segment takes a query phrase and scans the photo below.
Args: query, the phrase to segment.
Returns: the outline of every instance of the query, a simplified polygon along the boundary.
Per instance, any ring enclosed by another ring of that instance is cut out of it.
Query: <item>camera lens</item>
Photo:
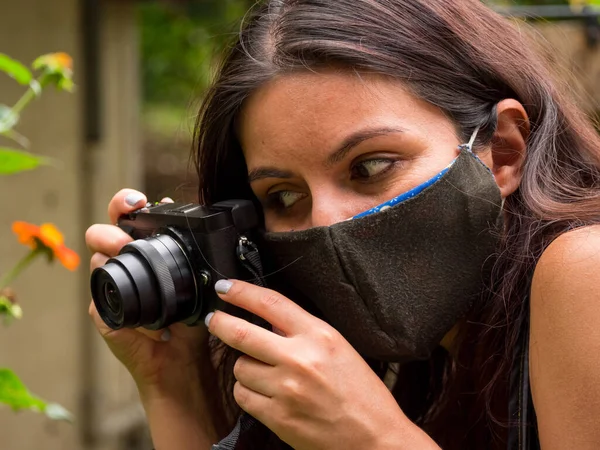
[[[188,259],[182,248],[172,236],[160,235],[142,240],[137,240],[125,246],[117,257],[112,258],[103,266],[94,270],[91,279],[91,289],[94,302],[101,317],[108,326],[114,329],[143,326],[149,329],[159,329],[191,316],[198,310],[199,302],[194,275]]]
[[[104,286],[104,296],[106,299],[107,305],[113,315],[119,315],[122,308],[122,302],[119,296],[117,289],[112,282],[107,282]]]

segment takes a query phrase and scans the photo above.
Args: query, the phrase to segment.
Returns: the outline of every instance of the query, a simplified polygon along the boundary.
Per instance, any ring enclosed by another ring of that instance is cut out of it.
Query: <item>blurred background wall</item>
[[[6,270],[23,251],[10,231],[11,221],[54,222],[65,234],[68,245],[82,254],[83,263],[77,274],[39,262],[14,285],[25,312],[24,319],[7,328],[0,328],[0,365],[13,368],[33,392],[46,399],[59,402],[76,415],[75,424],[56,423],[30,412],[15,414],[0,406],[0,450],[122,450],[150,449],[144,418],[132,381],[99,339],[86,314],[89,301],[87,255],[83,238],[85,229],[94,222],[106,222],[106,205],[113,194],[123,186],[144,190],[152,200],[167,195],[194,200],[196,193],[195,179],[187,164],[198,100],[211,79],[213,56],[236,31],[239,20],[252,0],[158,1],[110,0],[24,0],[3,3],[0,15],[0,51],[27,63],[44,52],[65,51],[74,56],[77,92],[72,95],[48,91],[27,110],[18,129],[30,138],[36,152],[57,158],[63,164],[12,177],[0,178],[0,270]],[[560,21],[548,20],[531,22],[535,28],[528,28],[563,75],[566,89],[573,90],[592,118],[600,113],[600,57],[598,17],[581,17],[580,10],[569,10],[575,17],[562,17],[553,9]],[[22,92],[12,81],[0,74],[0,100],[12,104]],[[519,8],[511,13],[521,18],[530,14]]]
[[[25,111],[18,129],[29,138],[34,152],[56,158],[61,164],[10,177],[0,177],[0,194],[3,211],[0,215],[0,269],[6,270],[25,252],[10,231],[12,220],[23,220],[34,223],[53,222],[65,235],[67,245],[79,252],[83,260],[79,271],[73,274],[56,265],[51,267],[38,260],[14,285],[24,312],[22,320],[0,329],[0,366],[13,368],[32,392],[45,399],[58,402],[75,414],[77,420],[73,425],[52,422],[41,415],[28,412],[15,413],[0,407],[0,450],[46,449],[61,450],[92,448],[136,448],[117,443],[126,441],[118,433],[131,434],[132,426],[118,414],[140,418],[137,396],[126,374],[110,357],[91,326],[86,310],[89,302],[87,253],[83,238],[86,227],[93,222],[106,220],[106,204],[113,194],[123,186],[143,187],[139,125],[140,94],[139,59],[139,36],[135,3],[126,1],[21,0],[17,2],[3,2],[0,18],[0,51],[29,64],[39,54],[62,51],[74,56],[77,90],[75,94],[59,93],[49,89]],[[0,73],[0,100],[12,105],[23,92],[23,88]]]

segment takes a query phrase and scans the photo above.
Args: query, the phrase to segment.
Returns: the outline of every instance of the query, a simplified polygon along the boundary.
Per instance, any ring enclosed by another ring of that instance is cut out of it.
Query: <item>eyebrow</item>
[[[248,182],[252,183],[259,180],[267,178],[274,178],[287,179],[292,178],[293,174],[289,171],[285,171],[272,167],[259,167],[249,172],[248,177]]]
[[[380,136],[404,132],[402,128],[384,127],[361,130],[350,135],[343,141],[339,148],[329,155],[325,163],[326,166],[329,167],[338,163],[344,159],[351,150],[363,142]],[[250,183],[267,178],[273,178],[288,179],[293,177],[292,172],[281,170],[274,167],[259,167],[249,172],[248,181]]]
[[[400,128],[386,127],[364,129],[352,134],[345,139],[339,148],[335,151],[327,158],[326,165],[331,166],[336,164],[343,160],[351,150],[363,142],[380,136],[404,132],[404,130]]]

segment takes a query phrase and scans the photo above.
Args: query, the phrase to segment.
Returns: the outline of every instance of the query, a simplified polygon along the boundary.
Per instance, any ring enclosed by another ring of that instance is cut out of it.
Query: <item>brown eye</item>
[[[286,209],[291,207],[298,201],[306,197],[306,194],[292,191],[283,190],[269,194],[268,198],[269,200],[269,205],[277,209]]]
[[[351,170],[351,179],[366,180],[382,175],[392,168],[396,161],[388,159],[372,159],[368,160],[362,161],[354,165]]]

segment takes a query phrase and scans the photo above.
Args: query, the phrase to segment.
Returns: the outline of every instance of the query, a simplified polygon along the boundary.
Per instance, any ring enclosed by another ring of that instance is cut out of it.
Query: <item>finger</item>
[[[256,392],[269,397],[275,396],[275,388],[276,384],[273,379],[273,373],[274,367],[245,355],[238,358],[233,369],[233,373],[236,380],[246,387]]]
[[[140,327],[135,329],[129,328],[124,328],[117,330],[110,328],[103,320],[98,312],[96,307],[93,301],[91,301],[88,311],[97,329],[100,333],[102,337],[116,343],[125,343],[142,338],[143,335],[157,342],[165,341],[163,335],[166,330],[156,330],[158,331],[149,330]]]
[[[110,257],[106,255],[98,252],[93,255],[90,260],[90,272],[93,272],[93,270],[106,264],[106,263],[109,258]]]
[[[85,237],[86,244],[91,253],[99,252],[109,256],[116,256],[124,245],[132,241],[132,238],[122,230],[116,226],[103,224],[96,224],[87,229]]]
[[[237,280],[219,280],[215,286],[216,291],[223,300],[255,314],[266,320],[274,327],[288,336],[299,333],[314,326],[317,319],[288,298],[272,290]]]
[[[141,208],[147,203],[147,197],[142,193],[132,189],[123,189],[116,194],[111,200],[109,204],[108,211],[109,219],[111,224],[116,224],[119,217],[122,215]]]
[[[235,383],[233,391],[234,399],[241,409],[266,424],[263,418],[267,415],[268,411],[272,408],[273,401],[268,397],[256,392],[245,386],[239,381]]]
[[[216,311],[213,316],[207,318],[209,329],[211,333],[229,346],[238,350],[258,360],[271,365],[276,365],[284,359],[285,353],[285,338],[278,335],[245,320],[228,314],[221,311]]]
[[[174,203],[173,199],[170,198],[170,197],[166,197],[161,200],[161,203]]]

